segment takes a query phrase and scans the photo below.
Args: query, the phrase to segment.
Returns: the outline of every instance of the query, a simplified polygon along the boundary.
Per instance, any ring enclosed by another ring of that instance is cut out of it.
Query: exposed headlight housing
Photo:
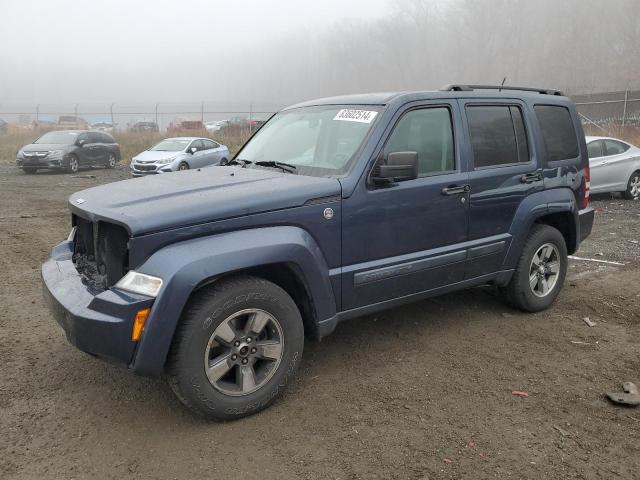
[[[50,156],[59,156],[63,154],[63,150],[52,150],[47,154]]]
[[[163,283],[162,278],[144,274],[131,270],[115,284],[115,288],[152,297],[156,297]]]

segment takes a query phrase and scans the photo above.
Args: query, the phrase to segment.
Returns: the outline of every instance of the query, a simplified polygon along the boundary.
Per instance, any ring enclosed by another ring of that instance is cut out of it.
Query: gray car
[[[616,138],[586,136],[586,141],[588,150],[590,169],[590,193],[622,192],[625,198],[632,200],[640,200],[640,148]]]
[[[139,176],[164,173],[225,164],[230,157],[227,147],[207,138],[191,137],[177,137],[163,140],[153,147],[133,157],[130,165],[132,176]]]

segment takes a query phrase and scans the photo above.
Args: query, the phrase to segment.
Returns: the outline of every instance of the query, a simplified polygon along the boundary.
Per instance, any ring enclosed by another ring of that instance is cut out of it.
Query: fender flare
[[[514,216],[509,232],[513,237],[501,268],[504,271],[509,271],[515,268],[530,230],[535,222],[540,218],[546,215],[556,213],[570,213],[573,219],[573,223],[569,227],[576,235],[579,224],[576,217],[578,209],[573,191],[568,188],[558,188],[531,194],[520,204]]]
[[[163,284],[154,304],[130,368],[135,373],[152,376],[161,375],[182,312],[190,296],[197,287],[207,280],[231,273],[275,263],[291,263],[297,266],[301,272],[314,304],[316,322],[336,316],[336,305],[329,277],[329,269],[319,246],[308,232],[298,227],[281,226],[243,230],[188,240],[167,246],[156,252],[135,271],[163,278]]]

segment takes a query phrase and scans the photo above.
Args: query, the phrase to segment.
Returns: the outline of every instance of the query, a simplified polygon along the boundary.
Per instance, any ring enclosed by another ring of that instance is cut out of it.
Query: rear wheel
[[[532,228],[526,241],[512,279],[504,291],[508,302],[516,308],[530,312],[536,312],[548,308],[553,302],[562,288],[568,265],[566,244],[563,236],[558,230],[547,225],[536,224]]]
[[[299,365],[304,345],[304,332],[300,313],[290,296],[276,284],[254,277],[242,276],[222,281],[196,293],[189,302],[175,336],[167,365],[168,382],[180,400],[192,411],[207,418],[222,420],[235,419],[255,413],[269,406],[281,392]]]
[[[640,199],[640,171],[635,171],[631,176],[628,182],[627,189],[624,194],[625,198],[632,200],[636,200]]]
[[[22,170],[27,174],[34,174],[37,172],[37,168],[31,167],[23,167]]]
[[[187,170],[189,169],[189,165],[185,162],[181,162],[179,165],[178,170],[181,171]]]

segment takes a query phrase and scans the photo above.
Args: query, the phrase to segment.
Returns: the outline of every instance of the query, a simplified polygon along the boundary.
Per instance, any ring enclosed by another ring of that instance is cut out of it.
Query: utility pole
[[[112,126],[115,130],[115,126],[113,110],[115,103],[116,102],[112,103],[111,102],[110,109],[110,113]]]
[[[158,127],[159,129],[158,116],[158,109],[159,103],[156,103],[155,106],[155,123]]]
[[[625,124],[627,108],[628,98],[628,93],[629,93],[628,89],[626,90],[625,91],[624,105],[623,109],[622,122],[622,126],[624,129]]]

